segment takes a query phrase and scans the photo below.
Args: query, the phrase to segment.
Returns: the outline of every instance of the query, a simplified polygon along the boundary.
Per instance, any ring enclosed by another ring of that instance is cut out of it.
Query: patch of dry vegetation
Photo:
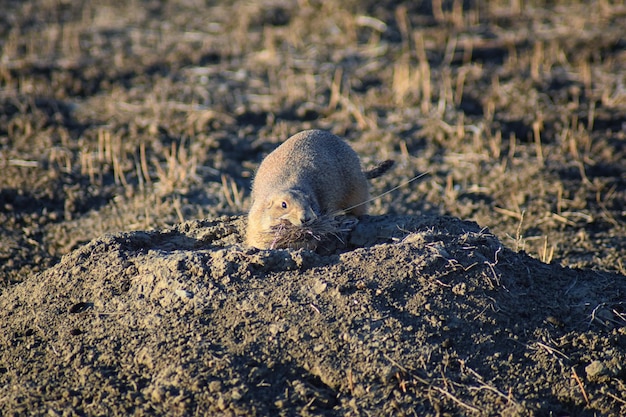
[[[338,249],[347,247],[346,236],[354,227],[357,222],[354,218],[338,217],[331,215],[323,215],[301,226],[295,226],[287,222],[281,223],[273,227],[267,232],[267,241],[271,243],[269,249],[279,249],[290,248],[297,249],[301,248],[329,253]]]

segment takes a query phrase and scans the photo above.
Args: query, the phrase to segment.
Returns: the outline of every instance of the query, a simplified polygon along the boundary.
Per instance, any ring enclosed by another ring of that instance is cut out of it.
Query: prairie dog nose
[[[302,222],[302,224],[306,224],[318,218],[317,214],[311,209],[308,209],[304,214],[301,220]]]

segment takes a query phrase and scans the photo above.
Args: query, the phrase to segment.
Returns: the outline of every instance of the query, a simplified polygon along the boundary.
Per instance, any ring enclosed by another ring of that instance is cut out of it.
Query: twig
[[[623,404],[626,404],[626,401],[622,399],[621,399],[613,394],[612,394],[608,392],[606,394],[617,401]]]
[[[303,412],[307,410],[308,410],[309,407],[315,402],[316,398],[315,397],[313,398],[304,406],[302,410]]]
[[[579,386],[581,390],[583,396],[586,402],[587,406],[590,406],[589,399],[585,390],[582,382],[578,376],[575,370],[576,369],[572,367],[572,377],[575,379]]]
[[[400,364],[388,355],[385,353],[383,353],[383,356],[394,365],[396,366],[408,374],[419,382],[425,385],[432,385],[427,380],[415,375],[406,368]]]
[[[494,266],[498,264],[498,253],[503,249],[500,245],[494,255],[494,262],[492,263],[488,261],[484,261],[484,265],[485,263],[490,269],[494,277],[495,281],[498,286],[501,285],[500,280],[495,270]],[[497,286],[492,283],[491,283],[491,279],[489,279],[489,280],[491,284],[494,288]]]
[[[625,322],[626,322],[626,315],[617,311],[617,309],[613,308],[612,311],[615,315]]]
[[[467,409],[476,413],[479,413],[480,411],[479,409],[470,405],[466,404],[447,391],[439,387],[434,386],[435,389],[446,396],[461,406]]]
[[[10,159],[9,161],[9,165],[12,166],[35,168],[39,166],[39,165],[38,161],[27,160],[17,159]]]
[[[401,372],[396,372],[396,375],[395,375],[398,381],[398,384],[403,393],[406,393],[406,389],[407,381],[403,379],[400,373]]]
[[[495,206],[494,211],[504,215],[521,221],[523,217],[523,213],[519,213],[514,211],[503,208],[502,208]]]
[[[600,303],[592,310],[591,315],[591,319],[589,323],[589,325],[590,327],[592,323],[597,320],[600,324],[604,325],[604,323],[598,319],[596,318],[596,314],[597,310],[601,308],[601,307],[605,307],[605,303]]]
[[[555,353],[560,355],[564,358],[569,360],[570,358],[566,355],[558,350],[540,342],[536,342],[537,345],[547,350],[549,353],[554,354],[556,354]]]
[[[352,370],[350,367],[347,371],[348,384],[351,395],[352,394],[354,393],[354,383]]]
[[[420,377],[416,375],[393,359],[385,353],[382,355],[393,364],[409,375],[417,381],[425,385],[434,389],[449,398],[460,406],[465,408],[473,412],[478,413],[481,411],[477,408],[465,403],[446,390],[440,387],[434,385],[425,379]]]
[[[525,211],[524,209],[521,213],[520,219],[516,233],[516,252],[520,251],[519,250],[519,244],[522,240],[521,231],[524,219]]]
[[[507,400],[510,403],[518,404],[516,400],[512,396],[511,390],[509,387],[509,395],[505,394],[500,391],[495,387],[486,383],[480,374],[479,374],[474,370],[464,364],[463,363],[463,367],[469,371],[479,382],[481,386],[477,388],[471,387],[468,389],[478,390],[485,389],[493,392]]]

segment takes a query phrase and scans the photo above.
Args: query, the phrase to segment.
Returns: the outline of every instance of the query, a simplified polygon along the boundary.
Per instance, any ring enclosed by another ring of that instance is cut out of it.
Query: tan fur
[[[345,214],[360,216],[367,212],[366,204],[359,205],[369,199],[368,185],[358,157],[346,142],[329,132],[318,130],[309,130],[298,133],[287,140],[264,159],[257,171],[252,188],[252,205],[248,215],[247,236],[247,245],[263,249],[272,247],[272,236],[269,230],[282,222],[300,226],[315,219],[319,216],[329,214],[339,214],[348,209]]]

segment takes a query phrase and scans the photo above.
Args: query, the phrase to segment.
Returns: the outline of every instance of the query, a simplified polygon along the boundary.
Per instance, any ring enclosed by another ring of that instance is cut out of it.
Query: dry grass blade
[[[572,377],[577,383],[581,391],[587,405],[588,407],[590,403],[588,396],[585,390],[584,386],[575,369],[573,367],[572,369]]]

